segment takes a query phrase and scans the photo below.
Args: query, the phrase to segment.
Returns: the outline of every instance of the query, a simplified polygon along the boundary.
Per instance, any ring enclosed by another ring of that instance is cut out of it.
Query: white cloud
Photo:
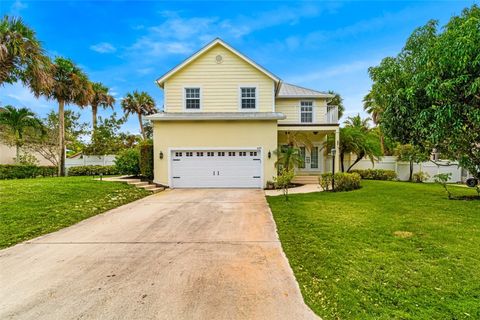
[[[112,53],[116,51],[117,49],[111,44],[107,42],[103,42],[93,45],[90,46],[90,49],[99,53]]]
[[[6,105],[10,104],[16,107],[26,107],[34,111],[38,109],[49,109],[55,106],[55,102],[49,101],[43,97],[36,98],[29,89],[24,86],[20,83],[16,83],[12,85],[7,85],[0,88],[1,96],[3,97],[0,103],[2,105]]]
[[[343,76],[361,71],[367,72],[367,69],[371,66],[378,64],[379,60],[359,60],[343,64],[341,64],[331,67],[326,68],[322,66],[314,67],[312,71],[304,73],[297,75],[290,76],[288,80],[294,83],[305,84],[325,79],[330,79],[334,77]]]
[[[157,58],[164,57],[170,55],[179,54],[183,55],[194,52],[198,48],[217,37],[229,39],[239,39],[256,31],[272,27],[283,24],[293,25],[298,23],[301,19],[314,17],[319,15],[324,9],[312,4],[305,4],[293,10],[290,6],[282,6],[273,10],[265,11],[249,16],[240,15],[234,18],[228,19],[223,19],[213,16],[202,16],[186,17],[183,12],[175,11],[163,11],[159,13],[164,20],[161,24],[149,27],[145,27],[146,33],[139,37],[136,42],[131,45],[127,51],[127,55],[145,55]],[[295,39],[290,39],[290,46],[296,46]]]
[[[10,9],[10,13],[15,16],[19,16],[22,10],[28,8],[28,5],[19,0],[17,0],[11,5]]]

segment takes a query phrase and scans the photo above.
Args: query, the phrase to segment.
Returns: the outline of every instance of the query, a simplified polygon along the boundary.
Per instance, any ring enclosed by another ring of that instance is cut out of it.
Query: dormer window
[[[185,109],[188,110],[199,110],[201,105],[201,101],[200,88],[196,87],[197,88],[185,88]]]
[[[244,110],[250,110],[258,108],[256,104],[257,100],[257,96],[256,87],[241,87],[240,90],[240,99],[241,109]]]
[[[312,123],[313,121],[313,101],[300,101],[300,117],[301,123]]]

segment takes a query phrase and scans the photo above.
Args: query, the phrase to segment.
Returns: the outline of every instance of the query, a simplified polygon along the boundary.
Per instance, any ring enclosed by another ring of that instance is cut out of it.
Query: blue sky
[[[367,71],[368,67],[378,64],[382,58],[399,52],[411,32],[431,19],[438,19],[443,26],[451,16],[478,1],[443,1],[437,2],[415,1],[340,1],[276,2],[216,1],[212,2],[116,1],[14,1],[0,0],[0,14],[21,16],[37,33],[49,55],[69,57],[85,70],[92,81],[99,81],[110,87],[117,100],[116,111],[121,114],[119,101],[124,94],[135,89],[146,91],[154,97],[159,107],[163,105],[163,92],[154,84],[154,80],[216,37],[220,37],[237,49],[286,81],[318,90],[335,90],[343,95],[347,116],[362,112],[362,98],[368,91],[371,83]],[[50,109],[57,109],[56,102],[34,98],[25,87],[17,84],[0,87],[0,103],[29,107],[43,117]],[[124,126],[123,130],[138,133],[137,119],[133,116]],[[87,108],[81,111],[84,121],[90,121],[91,113]],[[99,112],[104,117],[112,112],[108,110]],[[75,105],[69,107],[78,110]]]

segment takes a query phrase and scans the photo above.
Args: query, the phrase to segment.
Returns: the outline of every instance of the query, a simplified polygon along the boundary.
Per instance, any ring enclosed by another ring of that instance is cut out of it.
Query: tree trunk
[[[340,153],[340,158],[341,172],[344,172],[344,153]]]
[[[357,157],[353,164],[351,164],[347,170],[347,172],[351,172],[350,171],[354,165],[358,163],[361,159],[362,160],[365,155],[366,154],[362,152],[362,154],[361,152],[358,156],[357,154]]]
[[[412,181],[413,173],[413,169],[414,165],[412,160],[410,162],[409,179],[410,183]]]
[[[97,113],[98,107],[94,105],[91,106],[92,110],[92,123],[93,133],[94,133],[97,126]]]
[[[20,144],[18,143],[15,144],[16,148],[16,154],[15,163],[18,164],[19,164],[20,156]]]
[[[64,101],[59,101],[59,110],[58,114],[59,122],[59,156],[58,175],[61,176],[65,176],[65,134],[64,129],[65,131],[64,124]]]
[[[140,129],[143,139],[146,140],[146,136],[144,131],[142,119],[142,115],[139,113],[138,112],[138,117],[139,121]]]
[[[382,132],[381,131],[380,129],[380,140],[381,148],[382,156],[385,156],[385,145],[384,136]]]

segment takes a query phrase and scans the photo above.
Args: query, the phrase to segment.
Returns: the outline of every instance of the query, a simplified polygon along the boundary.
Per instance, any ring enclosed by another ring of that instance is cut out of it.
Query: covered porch
[[[327,136],[331,135],[335,137],[335,150],[338,150],[339,144],[339,125],[303,125],[278,125],[278,140],[279,148],[286,145],[293,144],[299,149],[303,161],[303,165],[297,166],[295,170],[296,175],[295,180],[299,183],[318,183],[318,176],[323,173],[332,172],[332,148],[327,146]],[[339,172],[340,166],[339,156],[335,156],[334,162],[335,168],[335,172]]]

